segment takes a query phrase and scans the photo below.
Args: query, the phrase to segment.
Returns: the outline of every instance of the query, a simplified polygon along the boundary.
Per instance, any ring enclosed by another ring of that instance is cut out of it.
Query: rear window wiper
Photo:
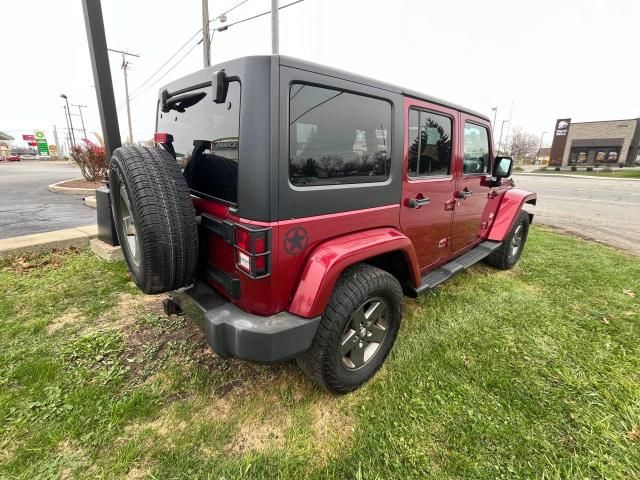
[[[173,97],[164,101],[162,105],[162,111],[166,113],[172,110],[175,110],[181,113],[186,109],[196,104],[202,100],[208,93],[201,91],[199,92],[193,92],[187,93]]]

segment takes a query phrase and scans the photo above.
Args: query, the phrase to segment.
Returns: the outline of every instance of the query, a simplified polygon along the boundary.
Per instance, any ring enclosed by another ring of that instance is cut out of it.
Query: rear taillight
[[[164,144],[173,142],[173,137],[172,135],[168,133],[163,133],[158,132],[154,133],[154,142],[160,144]]]
[[[241,271],[254,278],[261,278],[269,275],[270,271],[270,240],[271,228],[250,228],[236,224],[235,231],[235,240],[234,244],[236,253],[236,265]]]

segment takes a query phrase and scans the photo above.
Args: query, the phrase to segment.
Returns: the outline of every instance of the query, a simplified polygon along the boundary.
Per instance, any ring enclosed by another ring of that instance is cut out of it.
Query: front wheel
[[[489,265],[499,269],[510,269],[514,267],[521,255],[527,240],[530,222],[528,212],[521,211],[512,228],[501,246],[483,261]]]
[[[358,264],[346,270],[339,279],[320,323],[315,337],[309,350],[297,359],[299,366],[313,381],[327,390],[336,393],[346,393],[357,388],[372,377],[382,365],[394,343],[399,329],[403,308],[403,296],[401,286],[394,276],[383,270],[364,264]]]

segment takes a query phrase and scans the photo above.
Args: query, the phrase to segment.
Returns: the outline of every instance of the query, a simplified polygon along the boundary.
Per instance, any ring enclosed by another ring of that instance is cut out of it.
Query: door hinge
[[[447,247],[449,243],[450,237],[446,237],[442,239],[441,239],[438,244],[438,248],[443,248]]]
[[[455,199],[451,199],[445,202],[445,210],[447,211],[454,210],[456,205],[457,200]]]

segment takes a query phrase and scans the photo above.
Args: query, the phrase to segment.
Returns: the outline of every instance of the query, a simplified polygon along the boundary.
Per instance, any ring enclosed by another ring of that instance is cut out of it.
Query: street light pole
[[[68,117],[69,127],[70,128],[72,145],[75,147],[76,145],[75,136],[72,122],[70,109],[69,106],[68,98],[65,94],[61,94],[60,97],[64,99],[66,103],[65,112],[66,113]]]
[[[79,112],[82,126],[84,137],[86,139],[87,139],[87,135],[85,126],[82,113],[82,108],[87,108],[87,106],[85,105],[80,105],[72,104],[72,106],[74,106],[78,107]]]
[[[497,107],[494,107],[491,109],[494,113],[494,117],[492,125],[495,129],[495,125],[497,114]]]
[[[272,49],[272,55],[279,55],[279,0],[271,0],[271,27]]]

